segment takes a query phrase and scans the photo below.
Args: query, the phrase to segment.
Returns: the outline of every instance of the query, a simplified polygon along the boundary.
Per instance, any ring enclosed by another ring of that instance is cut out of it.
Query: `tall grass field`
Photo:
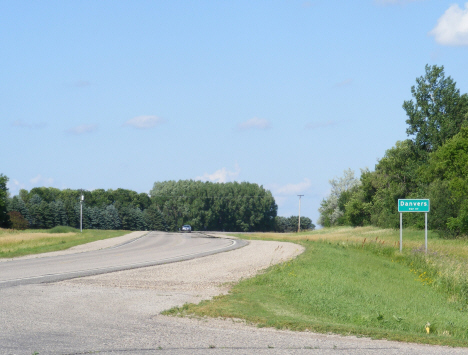
[[[8,258],[33,254],[62,250],[78,245],[88,243],[93,241],[121,236],[130,232],[128,231],[100,230],[83,230],[82,234],[78,229],[62,226],[58,226],[48,230],[33,230],[33,229],[21,231],[8,229],[0,229],[0,258]]]
[[[270,327],[302,331],[329,332],[394,340],[467,347],[468,340],[468,239],[448,240],[440,239],[430,232],[428,239],[429,254],[424,253],[424,231],[405,230],[403,237],[403,252],[399,253],[399,230],[384,230],[372,227],[354,228],[342,227],[293,234],[253,234],[240,236],[247,239],[262,239],[292,241],[302,245],[306,248],[305,252],[293,260],[271,267],[258,276],[243,281],[232,287],[230,293],[196,305],[190,304],[164,312],[171,315],[189,315],[243,319],[260,327]]]

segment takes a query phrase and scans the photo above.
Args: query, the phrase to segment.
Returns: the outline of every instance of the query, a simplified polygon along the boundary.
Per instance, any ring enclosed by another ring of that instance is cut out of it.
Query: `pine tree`
[[[24,201],[19,196],[15,196],[10,200],[9,207],[9,212],[14,211],[18,212],[27,220],[30,225],[31,223],[31,217],[29,213],[29,211]]]
[[[116,230],[120,228],[121,228],[121,223],[118,212],[114,205],[108,205],[105,209],[103,213],[103,228],[107,230]]]
[[[161,231],[165,231],[167,230],[167,226],[162,214],[156,206],[152,205],[144,211],[144,218],[148,229],[150,230]]]

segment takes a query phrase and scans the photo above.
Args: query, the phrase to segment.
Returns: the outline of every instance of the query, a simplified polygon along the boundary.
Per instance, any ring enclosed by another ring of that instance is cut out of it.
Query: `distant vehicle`
[[[190,233],[192,229],[190,225],[183,225],[181,229],[182,232],[188,232]]]

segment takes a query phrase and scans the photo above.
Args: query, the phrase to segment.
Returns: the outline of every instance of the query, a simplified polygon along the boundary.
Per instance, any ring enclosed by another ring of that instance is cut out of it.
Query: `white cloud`
[[[68,133],[71,134],[79,135],[93,132],[94,131],[97,129],[97,125],[93,124],[91,125],[82,125],[71,128],[65,131]]]
[[[44,186],[48,185],[49,186],[53,185],[54,181],[54,179],[52,178],[48,178],[44,177],[40,174],[39,174],[35,177],[30,179],[30,183],[36,185],[40,185]]]
[[[8,181],[7,186],[8,189],[11,194],[14,195],[21,189],[22,189],[26,188],[24,184],[15,179],[12,179]]]
[[[12,126],[22,128],[28,128],[39,129],[44,128],[48,125],[46,123],[42,122],[36,123],[32,123],[22,120],[16,120],[12,122]]]
[[[327,121],[320,122],[316,122],[308,123],[305,127],[306,129],[310,129],[312,130],[336,125],[338,122],[334,120],[329,120]]]
[[[255,117],[251,119],[238,124],[238,128],[242,130],[253,129],[266,129],[270,128],[270,124],[268,120],[259,118]]]
[[[124,126],[131,126],[140,129],[148,129],[154,127],[159,124],[163,123],[164,121],[163,119],[153,115],[144,115],[142,116],[138,116],[133,118],[129,120],[124,123]]]
[[[211,174],[206,173],[202,176],[199,176],[195,178],[195,180],[208,181],[220,183],[231,182],[229,181],[234,181],[240,173],[240,169],[238,165],[239,164],[235,164],[235,171],[228,171],[227,168],[223,167],[224,168],[218,170]]]
[[[468,46],[468,1],[465,5],[465,9],[460,8],[458,4],[451,5],[439,19],[435,28],[430,31],[428,35],[434,36],[437,43],[442,45],[457,46]]]
[[[311,186],[312,185],[310,179],[306,178],[304,178],[302,182],[296,183],[291,183],[281,186],[277,186],[273,187],[273,194],[276,195],[295,195],[300,194],[308,190]]]

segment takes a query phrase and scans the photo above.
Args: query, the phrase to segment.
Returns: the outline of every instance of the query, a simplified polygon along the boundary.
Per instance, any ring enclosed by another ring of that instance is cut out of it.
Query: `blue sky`
[[[279,206],[279,215],[288,216],[298,213],[298,194],[303,194],[301,214],[317,220],[319,203],[330,191],[328,180],[341,175],[345,169],[374,168],[375,164],[396,141],[406,139],[406,117],[401,105],[411,97],[410,89],[427,64],[443,65],[462,93],[468,92],[468,1],[427,0],[205,1],[0,1],[0,36],[2,45],[0,67],[0,172],[8,176],[11,195],[38,186],[93,189],[125,188],[147,193],[156,181],[187,179],[255,182],[272,191]]]

